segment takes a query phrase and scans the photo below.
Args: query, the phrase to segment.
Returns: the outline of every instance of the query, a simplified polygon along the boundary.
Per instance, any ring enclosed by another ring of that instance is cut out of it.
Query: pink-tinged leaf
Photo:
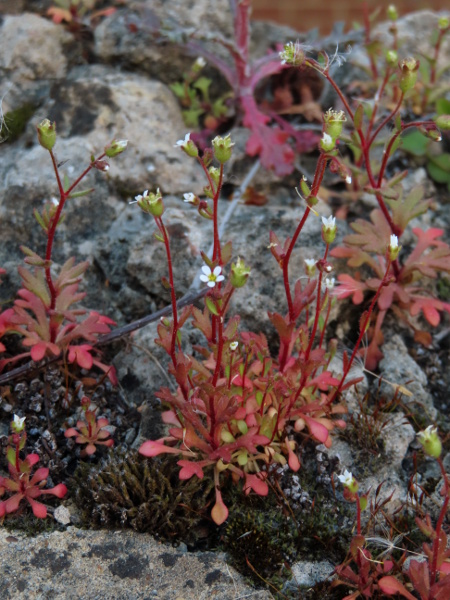
[[[48,477],[49,473],[49,469],[45,467],[40,467],[42,468],[37,469],[30,481],[30,485],[33,486],[43,481]]]
[[[444,561],[439,568],[439,571],[443,574],[447,575],[450,574],[450,562],[448,562]],[[450,583],[450,578],[449,580],[449,585]]]
[[[295,472],[297,472],[300,468],[300,462],[298,457],[288,445],[288,463],[290,468]]]
[[[436,327],[440,322],[440,316],[439,311],[446,311],[450,313],[450,303],[443,302],[435,298],[412,295],[412,303],[410,309],[410,314],[415,317],[421,310],[423,313],[425,318],[432,326]]]
[[[245,487],[245,493],[248,494],[251,489],[260,496],[264,496],[268,495],[269,488],[267,484],[264,480],[264,474],[257,475],[251,474],[246,473],[245,476],[246,480]]]
[[[68,490],[65,484],[59,484],[54,487],[50,489],[45,490],[41,490],[42,495],[43,494],[49,494],[61,499],[65,496]]]
[[[27,498],[29,503],[30,503],[34,516],[38,518],[46,518],[47,514],[47,508],[43,504],[36,501],[30,498]]]
[[[75,436],[76,436],[80,433],[74,428],[70,428],[65,431],[64,436],[67,438]]]
[[[228,517],[229,512],[226,506],[223,501],[220,491],[216,489],[216,502],[211,512],[212,519],[218,526],[224,523]]]
[[[6,505],[4,501],[0,502],[0,518],[3,518],[5,516],[6,512]]]
[[[179,454],[181,450],[164,445],[164,443],[149,440],[143,443],[139,449],[139,453],[145,456],[149,457],[153,457],[163,453]]]
[[[389,595],[399,594],[409,600],[416,600],[415,596],[412,595],[405,587],[402,583],[392,576],[385,576],[378,581],[378,585],[382,592]]]
[[[98,418],[96,422],[97,424],[97,428],[100,429],[105,427],[109,424],[109,420],[107,418],[103,417],[99,418]]]
[[[24,495],[20,493],[18,493],[8,498],[5,502],[5,509],[7,514],[9,514],[16,511],[18,508],[21,501],[24,497]]]
[[[33,454],[29,454],[25,459],[25,460],[30,467],[31,467],[39,462],[40,458],[38,454],[34,453]]]
[[[346,274],[342,274],[338,276],[339,285],[335,288],[334,295],[341,299],[352,296],[352,300],[353,304],[357,305],[362,303],[364,299],[363,293],[367,288],[366,284],[357,280]]]
[[[89,456],[93,455],[96,451],[96,447],[94,444],[90,443],[89,443],[84,450],[84,453]]]
[[[318,440],[323,443],[327,442],[328,436],[328,429],[322,424],[318,422],[314,419],[303,414],[303,418],[305,421],[311,434]]]
[[[92,368],[93,362],[93,358],[91,354],[92,346],[87,344],[83,344],[78,346],[69,346],[68,359],[71,364],[75,362],[82,368],[89,370]]]
[[[199,479],[203,479],[204,473],[202,467],[197,463],[185,460],[181,460],[176,463],[183,468],[180,471],[179,476],[180,480],[189,480],[192,476],[196,475]]]
[[[38,362],[44,358],[48,351],[55,356],[59,356],[60,352],[60,348],[57,345],[50,342],[39,342],[34,344],[30,352],[31,357],[33,361]]]

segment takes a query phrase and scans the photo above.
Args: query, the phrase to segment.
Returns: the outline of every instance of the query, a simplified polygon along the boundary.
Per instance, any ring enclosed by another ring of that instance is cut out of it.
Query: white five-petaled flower
[[[200,276],[201,281],[207,283],[208,287],[214,288],[217,282],[218,283],[224,280],[224,276],[221,274],[222,270],[220,266],[216,266],[212,272],[210,267],[205,264],[202,268],[202,273]]]
[[[184,202],[190,203],[194,203],[195,199],[195,195],[192,193],[186,193],[182,196],[184,197]]]
[[[175,147],[186,147],[188,143],[190,140],[190,133],[187,133],[184,140],[178,140],[174,146]]]
[[[139,202],[148,196],[148,190],[145,190],[142,195],[137,195],[134,200],[129,202],[129,204],[131,204]]]
[[[396,235],[392,234],[391,233],[390,240],[390,245],[391,249],[395,249],[398,248],[398,238]]]
[[[304,259],[304,261],[309,269],[314,268],[316,264],[316,260],[314,259]]]
[[[236,341],[234,341],[230,343],[230,349],[231,351],[235,351],[238,347],[238,342]]]
[[[345,486],[349,486],[352,484],[353,480],[353,476],[351,472],[346,469],[343,474],[339,475],[338,476],[339,481]]]
[[[327,228],[334,228],[335,226],[335,217],[331,216],[327,218],[326,217],[322,217],[322,222],[324,227]]]
[[[26,417],[21,418],[14,414],[13,421],[13,430],[18,433],[24,430],[24,424]]]

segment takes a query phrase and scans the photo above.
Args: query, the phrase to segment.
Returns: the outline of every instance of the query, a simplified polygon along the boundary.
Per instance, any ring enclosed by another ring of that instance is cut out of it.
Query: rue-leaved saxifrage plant
[[[107,171],[109,167],[106,158],[112,158],[126,149],[127,141],[113,141],[97,159],[92,155],[90,164],[73,183],[61,179],[53,148],[56,141],[56,125],[46,119],[37,128],[39,142],[49,153],[53,165],[59,192],[59,200],[47,203],[41,213],[36,209],[33,214],[47,237],[45,257],[24,246],[20,247],[26,256],[25,263],[33,268],[19,267],[23,288],[18,291],[13,307],[0,313],[0,337],[14,333],[21,336],[22,345],[30,350],[14,356],[0,358],[0,372],[7,366],[29,357],[38,363],[41,359],[58,357],[88,370],[95,366],[106,372],[113,383],[117,382],[114,368],[101,362],[99,351],[94,346],[99,335],[108,333],[113,320],[94,311],[72,307],[83,299],[86,294],[78,291],[81,279],[88,266],[87,262],[76,264],[74,258],[69,258],[56,274],[53,266],[52,253],[56,231],[64,216],[62,212],[67,200],[83,196],[90,193],[92,189],[78,192],[74,190],[92,169]],[[2,343],[0,351],[7,350]]]
[[[322,218],[323,253],[321,258],[305,260],[307,284],[298,279],[293,286],[289,276],[289,265],[293,250],[308,217],[313,213],[326,166],[335,160],[333,151],[343,126],[340,114],[329,111],[324,122],[323,136],[319,145],[320,155],[311,189],[303,179],[300,186],[305,195],[306,207],[292,236],[281,243],[272,231],[269,247],[281,270],[287,302],[287,314],[269,313],[269,317],[279,336],[280,346],[277,359],[272,357],[264,333],[240,332],[238,315],[228,316],[232,295],[246,283],[251,271],[240,257],[233,263],[226,278],[225,268],[232,258],[231,243],[222,244],[219,234],[218,203],[224,175],[224,165],[231,156],[233,144],[229,136],[214,138],[212,151],[201,154],[189,134],[177,143],[186,154],[198,161],[208,181],[204,190],[205,200],[192,193],[185,194],[185,201],[196,207],[200,215],[212,221],[213,247],[211,258],[202,252],[204,264],[200,278],[208,287],[203,310],[189,305],[178,313],[168,231],[163,221],[164,205],[161,192],[151,193],[147,190],[135,200],[143,211],[153,216],[158,229],[154,237],[165,246],[169,276],[165,285],[170,289],[173,319],[163,318],[159,324],[157,342],[170,356],[169,372],[175,377],[178,386],[175,392],[164,386],[156,395],[169,410],[163,413],[163,420],[169,427],[169,435],[156,441],[147,441],[140,448],[141,454],[151,457],[164,453],[180,454],[180,479],[203,478],[205,469],[213,468],[217,499],[211,513],[215,523],[222,524],[229,515],[220,491],[221,477],[229,473],[235,481],[243,480],[246,494],[251,490],[261,495],[268,494],[267,465],[288,463],[294,471],[301,467],[292,434],[303,432],[327,446],[331,445],[330,431],[337,425],[342,427],[346,424],[338,418],[346,409],[339,401],[341,393],[356,382],[346,380],[381,290],[389,284],[391,266],[398,256],[398,241],[395,234],[385,240],[386,271],[371,305],[362,317],[360,335],[352,357],[344,356],[341,376],[335,377],[328,367],[337,347],[333,342],[327,346],[325,331],[333,299],[333,280],[326,276],[333,270],[327,256],[336,234],[335,217]],[[182,346],[181,328],[190,316],[205,338],[205,346],[195,346],[195,356],[185,353]],[[219,166],[212,165],[213,157]]]
[[[9,477],[0,477],[0,499],[6,494],[10,496],[5,500],[0,500],[0,518],[19,510],[22,500],[26,500],[30,505],[35,516],[44,519],[47,515],[47,507],[36,499],[43,495],[53,495],[61,499],[67,492],[67,487],[63,484],[59,484],[50,489],[44,489],[49,472],[49,468],[37,468],[33,474],[33,468],[39,461],[39,456],[35,454],[28,454],[24,459],[20,458],[20,454],[26,444],[25,417],[21,418],[14,415],[14,419],[11,423],[12,432],[8,439],[9,444],[6,451],[9,473]]]

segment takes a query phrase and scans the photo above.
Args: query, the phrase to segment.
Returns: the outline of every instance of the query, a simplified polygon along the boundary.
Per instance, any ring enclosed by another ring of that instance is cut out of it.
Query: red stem
[[[319,272],[317,291],[317,296],[315,316],[313,327],[310,336],[309,344],[305,353],[305,362],[307,362],[309,358],[312,347],[316,333],[320,314],[321,304],[321,289],[322,285],[323,273],[321,269]],[[325,252],[323,257],[323,261],[326,261],[329,249],[329,243],[326,244]]]
[[[392,263],[393,262],[388,258],[385,274],[369,307],[364,323],[361,327],[361,330],[357,341],[351,356],[349,360],[340,382],[329,403],[331,404],[338,396],[342,388],[346,378],[350,370],[360,345],[364,336],[376,303],[383,287],[388,284],[387,282],[389,273]]]
[[[438,519],[435,530],[436,536],[433,543],[433,555],[430,573],[430,588],[432,588],[436,580],[437,570],[437,562],[439,551],[439,547],[441,542],[440,537],[442,526],[447,510],[450,498],[450,494],[449,483],[445,468],[441,458],[437,459],[442,474],[444,485],[444,490],[445,496]]]

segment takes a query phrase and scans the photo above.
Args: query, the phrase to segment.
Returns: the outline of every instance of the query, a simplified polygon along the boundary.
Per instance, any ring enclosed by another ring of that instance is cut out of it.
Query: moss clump
[[[89,527],[130,527],[139,532],[148,532],[158,538],[173,542],[180,541],[191,544],[197,540],[201,530],[199,526],[206,512],[214,486],[213,481],[200,480],[196,476],[187,481],[180,481],[179,476],[178,456],[164,455],[159,459],[147,459],[141,456],[135,451],[116,451],[98,465],[82,463],[75,473],[71,486],[77,504],[82,509],[82,525]]]
[[[11,143],[17,140],[21,136],[25,129],[28,122],[35,112],[35,107],[30,104],[26,104],[21,107],[14,110],[10,111],[4,115],[4,122],[0,124],[0,140]]]
[[[30,507],[25,507],[23,511],[6,515],[2,524],[7,530],[12,532],[16,531],[20,531],[28,537],[34,537],[40,534],[47,533],[51,533],[55,531],[65,531],[65,526],[61,525],[49,516],[43,519],[35,517],[31,512]]]

